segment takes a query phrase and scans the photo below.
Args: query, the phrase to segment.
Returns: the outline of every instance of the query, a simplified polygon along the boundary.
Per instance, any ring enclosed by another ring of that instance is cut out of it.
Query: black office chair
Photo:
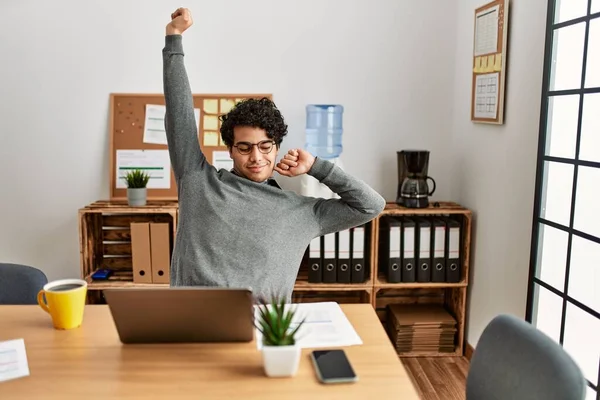
[[[484,330],[473,354],[467,378],[466,400],[534,399],[555,400],[584,400],[586,395],[586,382],[582,372],[570,356],[559,344],[527,322],[512,315],[500,315],[493,319]]]
[[[9,305],[37,304],[37,294],[48,281],[47,276],[40,270],[30,266],[8,263],[0,263],[0,304]]]

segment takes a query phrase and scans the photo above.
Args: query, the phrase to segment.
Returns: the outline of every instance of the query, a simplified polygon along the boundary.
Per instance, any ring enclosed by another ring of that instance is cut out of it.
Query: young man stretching
[[[367,223],[384,209],[385,201],[376,191],[331,163],[315,157],[303,149],[291,150],[276,164],[278,149],[288,129],[279,111],[269,99],[249,100],[238,103],[222,120],[221,133],[234,164],[233,171],[218,170],[208,163],[199,146],[192,94],[184,64],[182,35],[193,23],[189,10],[181,8],[173,13],[166,29],[165,46],[163,50],[164,92],[166,103],[165,125],[170,156],[178,189],[179,219],[170,273],[172,286],[203,286],[251,288],[255,296],[270,299],[275,296],[290,300],[302,258],[312,238]],[[292,177],[307,173],[329,187],[340,199],[317,199],[282,190],[272,177],[274,170],[284,176]]]

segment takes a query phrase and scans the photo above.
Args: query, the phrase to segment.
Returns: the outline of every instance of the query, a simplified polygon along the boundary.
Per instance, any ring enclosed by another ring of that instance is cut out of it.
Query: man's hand
[[[192,17],[190,11],[186,8],[179,8],[171,14],[171,21],[166,27],[166,35],[180,35],[192,25],[193,23]]]
[[[290,177],[301,175],[308,172],[313,166],[315,159],[310,153],[302,149],[292,149],[286,154],[274,168],[279,174]]]

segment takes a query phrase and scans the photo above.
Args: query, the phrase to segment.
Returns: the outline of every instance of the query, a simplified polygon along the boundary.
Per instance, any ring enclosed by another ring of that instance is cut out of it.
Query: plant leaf
[[[258,310],[258,320],[255,324],[263,336],[263,343],[273,346],[291,345],[296,343],[296,334],[305,321],[304,319],[292,328],[292,324],[297,310],[292,304],[286,304],[285,297],[278,298],[273,297],[269,303],[264,299],[259,299]]]

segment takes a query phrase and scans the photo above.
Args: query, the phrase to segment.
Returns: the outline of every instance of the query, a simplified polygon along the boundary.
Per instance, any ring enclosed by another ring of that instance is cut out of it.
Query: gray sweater
[[[282,189],[272,180],[267,184],[254,182],[223,169],[218,170],[207,161],[199,145],[192,94],[184,64],[184,55],[181,35],[166,35],[163,52],[164,90],[166,105],[165,124],[171,161],[178,190],[179,216],[170,272],[172,286],[209,286],[251,288],[255,296],[263,296],[269,299],[274,295],[281,296],[290,301],[301,260],[312,238],[367,223],[384,209],[385,200],[365,183],[349,175],[330,162],[317,158],[308,174],[314,177],[339,195],[341,199],[321,199],[303,196]]]

